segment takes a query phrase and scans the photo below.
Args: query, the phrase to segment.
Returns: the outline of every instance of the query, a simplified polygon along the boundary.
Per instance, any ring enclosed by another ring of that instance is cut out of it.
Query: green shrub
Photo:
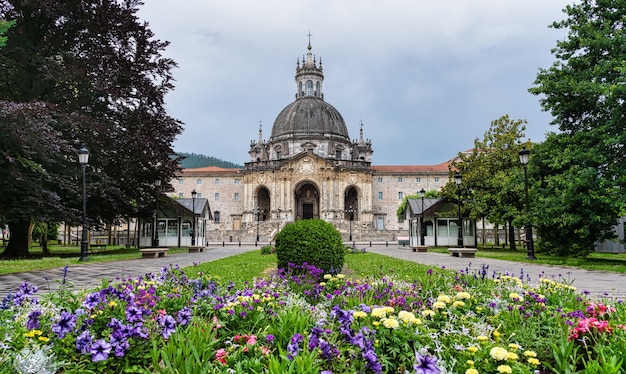
[[[266,245],[268,246],[263,246],[261,249],[261,255],[273,254],[275,251],[275,250],[272,246]]]
[[[334,274],[338,273],[342,270],[344,262],[345,249],[342,241],[341,234],[329,223],[322,220],[301,220],[287,225],[277,234],[275,247],[277,256],[277,264],[279,269],[287,269],[290,262],[296,265],[301,265],[305,262],[318,268],[322,269],[327,273]]]

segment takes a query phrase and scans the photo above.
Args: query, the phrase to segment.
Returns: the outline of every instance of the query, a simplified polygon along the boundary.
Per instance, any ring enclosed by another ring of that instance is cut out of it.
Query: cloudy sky
[[[294,100],[296,89],[294,78],[297,59],[306,54],[309,34],[315,56],[322,59],[325,77],[323,89],[325,100],[341,112],[352,139],[358,138],[361,120],[366,138],[371,139],[374,150],[373,165],[427,165],[441,163],[472,147],[474,138],[482,138],[492,121],[505,114],[528,121],[526,136],[535,142],[543,140],[547,131],[555,131],[550,114],[542,111],[537,97],[528,93],[539,68],[548,68],[554,60],[550,51],[566,32],[547,27],[553,22],[565,18],[562,9],[573,0],[321,0],[315,1],[283,0],[147,0],[139,14],[150,26],[157,38],[171,43],[165,54],[180,65],[174,71],[177,88],[166,97],[169,113],[184,122],[184,131],[174,144],[175,151],[199,153],[242,164],[249,161],[248,152],[251,140],[258,138],[259,123],[262,124],[264,140],[269,138],[274,120],[280,111]]]

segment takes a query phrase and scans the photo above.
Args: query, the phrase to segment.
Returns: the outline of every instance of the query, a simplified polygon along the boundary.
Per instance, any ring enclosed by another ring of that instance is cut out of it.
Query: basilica
[[[215,167],[184,169],[172,183],[174,190],[170,195],[178,199],[204,202],[200,211],[194,211],[196,235],[205,242],[271,242],[278,231],[288,223],[303,219],[322,219],[333,224],[347,241],[393,241],[408,235],[408,222],[403,218],[398,218],[396,211],[405,196],[415,194],[421,190],[438,190],[447,183],[449,174],[449,161],[436,165],[388,166],[372,164],[374,151],[372,140],[364,138],[363,123],[356,139],[351,139],[341,113],[325,100],[323,86],[324,78],[322,60],[315,57],[309,40],[306,55],[297,61],[295,73],[295,100],[286,106],[276,117],[269,138],[265,139],[261,127],[248,149],[250,160],[240,170]]]

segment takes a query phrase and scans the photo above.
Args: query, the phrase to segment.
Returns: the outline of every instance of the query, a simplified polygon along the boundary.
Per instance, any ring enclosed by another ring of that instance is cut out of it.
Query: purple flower
[[[265,338],[269,344],[273,343],[275,339],[274,335],[270,334],[266,334]]]
[[[186,307],[182,309],[177,313],[177,320],[178,324],[184,326],[188,324],[191,320],[192,315],[191,313],[191,309],[187,307]]]
[[[92,355],[92,361],[94,362],[107,360],[112,348],[111,344],[107,343],[104,339],[100,339],[91,346],[90,351]]]
[[[288,359],[293,360],[294,357],[298,355],[300,342],[301,343],[304,339],[304,338],[301,334],[297,333],[295,333],[293,337],[290,340],[290,341],[287,346],[288,355]]]
[[[440,370],[437,366],[437,358],[432,355],[427,355],[423,356],[417,352],[416,357],[417,362],[414,366],[415,370],[416,370],[416,374],[440,374]]]
[[[136,322],[140,322],[143,321],[143,315],[142,308],[141,308],[134,306],[128,306],[125,312],[127,321],[132,323]]]
[[[34,310],[29,314],[27,324],[27,329],[30,330],[39,329],[40,327],[40,322],[39,318],[41,314],[41,310]]]
[[[64,338],[66,334],[72,332],[72,331],[76,325],[76,317],[74,314],[63,311],[59,319],[56,324],[52,325],[52,331],[58,334],[59,338],[62,339]]]
[[[83,354],[86,354],[90,352],[90,348],[93,341],[89,331],[85,331],[79,335],[76,340],[76,347],[79,352]]]
[[[169,315],[165,315],[160,319],[159,323],[162,329],[162,334],[163,338],[168,339],[173,332],[175,332],[176,328],[176,322],[174,318],[173,317]]]

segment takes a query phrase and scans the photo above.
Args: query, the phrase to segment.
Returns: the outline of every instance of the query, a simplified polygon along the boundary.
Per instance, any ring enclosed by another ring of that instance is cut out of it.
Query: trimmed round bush
[[[277,264],[279,269],[287,269],[290,262],[296,265],[301,265],[305,262],[318,268],[323,269],[326,273],[335,274],[341,272],[344,262],[345,251],[340,232],[331,224],[325,221],[316,219],[298,221],[288,224],[277,234],[275,247],[277,255]]]

